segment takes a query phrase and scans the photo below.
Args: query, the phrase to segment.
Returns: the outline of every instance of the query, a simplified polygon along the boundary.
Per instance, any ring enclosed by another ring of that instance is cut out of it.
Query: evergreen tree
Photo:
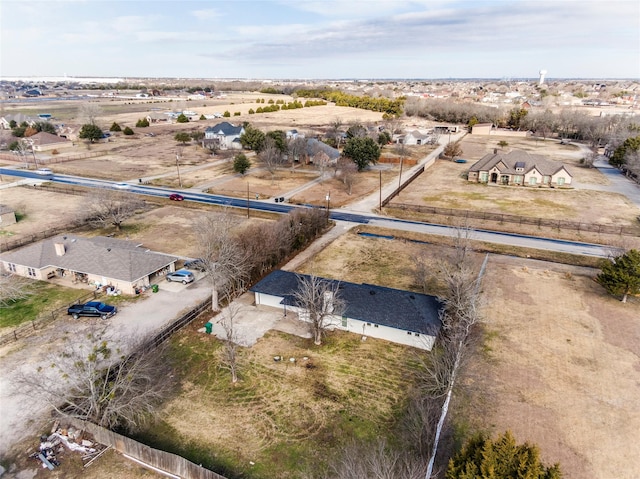
[[[626,253],[617,257],[610,261],[606,261],[601,268],[601,272],[596,279],[611,295],[622,295],[622,302],[626,302],[628,294],[640,294],[640,251],[633,249]]]
[[[185,123],[189,122],[189,120],[187,116],[182,113],[176,118],[177,123]]]
[[[251,164],[247,157],[242,153],[240,153],[235,156],[233,164],[233,170],[237,173],[244,175],[249,168],[250,168]]]
[[[266,136],[262,131],[255,128],[250,125],[246,125],[244,133],[240,136],[239,140],[244,149],[249,149],[255,151],[260,151],[264,144]]]
[[[512,434],[508,431],[494,441],[483,435],[477,436],[468,441],[461,451],[449,461],[445,479],[561,479],[562,475],[558,464],[548,467],[541,463],[537,446],[526,443],[517,445]]]
[[[116,122],[114,122],[110,128],[110,131],[113,132],[120,132],[121,130],[121,129],[120,125]]]
[[[145,118],[141,118],[143,119],[139,119],[136,124],[136,127],[140,128],[143,127],[148,127],[149,125],[149,121]]]
[[[82,126],[78,135],[80,139],[88,139],[92,143],[97,140],[101,138],[103,134],[102,130],[95,124],[87,123]]]
[[[189,133],[185,132],[179,132],[175,134],[174,139],[177,141],[183,143],[181,144],[185,144],[190,141],[191,141],[191,136]]]
[[[123,134],[129,136],[134,134],[134,132],[131,128],[127,126],[123,131]]]
[[[381,151],[379,145],[372,139],[368,137],[353,137],[348,140],[343,150],[343,155],[354,161],[360,171],[364,170],[370,163],[376,163],[380,157]]]

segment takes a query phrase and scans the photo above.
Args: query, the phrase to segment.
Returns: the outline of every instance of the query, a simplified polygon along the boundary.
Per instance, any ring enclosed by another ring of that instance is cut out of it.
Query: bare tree
[[[416,479],[424,477],[424,464],[419,461],[417,457],[413,456],[405,451],[392,450],[383,439],[370,443],[361,443],[353,441],[345,447],[340,457],[330,465],[330,479],[361,479],[365,478],[384,479]]]
[[[0,308],[7,307],[18,301],[26,298],[33,293],[30,289],[32,282],[26,278],[11,274],[0,274]]]
[[[18,379],[16,386],[23,393],[44,401],[58,412],[91,422],[107,428],[124,427],[129,430],[135,430],[152,418],[157,407],[171,393],[173,384],[170,365],[161,349],[142,348],[140,343],[125,344],[121,347],[114,346],[104,329],[95,329],[83,337],[65,336],[66,344],[48,360],[35,370],[25,374]]]
[[[201,219],[196,227],[196,232],[199,254],[212,287],[212,307],[214,311],[219,310],[219,293],[228,300],[237,290],[244,290],[245,283],[249,276],[250,268],[250,263],[248,254],[234,235],[232,230],[239,223],[237,218],[226,211],[218,215],[208,215]]]
[[[347,191],[348,195],[352,195],[352,187],[356,180],[358,171],[357,165],[349,158],[341,156],[337,161],[337,165],[336,176],[341,180]]]
[[[322,337],[328,327],[330,327],[335,317],[340,317],[346,306],[339,293],[339,282],[328,280],[317,277],[314,275],[298,277],[298,287],[293,294],[295,302],[300,309],[299,317],[308,323],[310,332],[314,340],[314,344],[320,345],[322,341]]]
[[[231,303],[222,313],[218,321],[224,330],[223,347],[220,367],[230,371],[232,379],[232,383],[238,382],[238,359],[239,339],[235,321],[238,315],[239,309],[236,304]]]
[[[448,262],[443,262],[441,269],[443,278],[448,290],[441,299],[445,305],[441,316],[442,328],[437,341],[437,348],[433,350],[429,361],[425,363],[425,389],[429,397],[444,399],[435,432],[426,475],[426,479],[430,479],[434,466],[441,434],[448,411],[450,401],[459,371],[465,359],[471,342],[475,337],[474,333],[477,324],[480,320],[478,295],[479,291],[479,277],[471,260],[470,229],[460,228],[457,235],[452,256]]]
[[[273,177],[278,168],[282,165],[283,159],[282,152],[277,147],[274,140],[268,136],[265,140],[263,148],[258,154],[258,158],[264,166],[271,174],[273,180]]]
[[[301,162],[305,158],[307,154],[306,150],[307,142],[306,138],[298,136],[298,137],[288,140],[287,147],[289,158],[292,164],[297,161],[297,162]]]
[[[119,232],[125,220],[131,217],[140,209],[144,207],[144,202],[135,195],[127,193],[102,189],[98,189],[89,199],[84,220],[97,227],[103,227],[114,226]]]
[[[99,104],[90,102],[82,104],[79,108],[78,115],[79,120],[83,123],[87,124],[96,125],[96,119],[102,115],[102,109]]]

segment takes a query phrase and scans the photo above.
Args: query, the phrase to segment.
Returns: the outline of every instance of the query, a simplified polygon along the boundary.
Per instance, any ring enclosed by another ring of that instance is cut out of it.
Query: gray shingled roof
[[[175,262],[177,258],[168,255],[152,252],[138,246],[133,242],[104,237],[87,238],[68,235],[55,236],[14,251],[4,253],[0,255],[0,260],[24,266],[40,269],[47,267],[55,267],[83,273],[91,274],[124,281],[133,282],[166,267]],[[65,247],[65,254],[61,256],[56,255],[55,243],[62,243]]]
[[[37,140],[36,145],[44,145],[62,143],[71,143],[68,139],[46,132],[42,131],[31,136],[30,139]]]
[[[227,122],[223,122],[216,125],[206,128],[205,132],[212,132],[217,135],[231,136],[238,135],[242,133],[243,126],[235,126]]]
[[[339,295],[345,302],[346,307],[344,315],[350,318],[403,330],[435,336],[440,328],[441,324],[439,317],[441,304],[436,297],[417,293],[367,284],[360,284],[327,280],[339,284]],[[305,275],[280,270],[271,273],[250,289],[250,291],[283,297],[282,304],[295,305],[293,293],[299,286],[299,277],[309,277]]]
[[[528,172],[535,168],[543,175],[552,175],[564,168],[570,176],[573,176],[567,167],[561,163],[556,161],[550,160],[540,155],[531,154],[525,151],[519,150],[515,150],[508,153],[488,153],[468,169],[472,172],[487,171],[502,162],[503,166],[498,166],[498,169],[503,173],[509,174],[524,173]],[[520,163],[524,164],[524,172],[516,172],[516,163]]]
[[[327,155],[331,160],[335,160],[340,157],[340,152],[336,149],[314,138],[308,138],[306,146],[306,151],[309,156],[313,156],[319,151],[321,151]]]

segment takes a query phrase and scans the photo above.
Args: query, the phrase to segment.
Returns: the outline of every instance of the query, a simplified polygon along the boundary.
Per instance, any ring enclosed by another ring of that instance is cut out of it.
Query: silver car
[[[195,279],[193,273],[184,269],[181,269],[174,272],[168,273],[166,276],[166,280],[169,282],[181,282],[185,284],[193,282]]]

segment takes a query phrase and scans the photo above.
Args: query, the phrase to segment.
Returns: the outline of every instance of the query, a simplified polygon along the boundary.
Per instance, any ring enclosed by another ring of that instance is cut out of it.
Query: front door
[[[491,182],[493,183],[497,183],[498,175],[498,174],[494,172],[494,173],[491,174]]]

